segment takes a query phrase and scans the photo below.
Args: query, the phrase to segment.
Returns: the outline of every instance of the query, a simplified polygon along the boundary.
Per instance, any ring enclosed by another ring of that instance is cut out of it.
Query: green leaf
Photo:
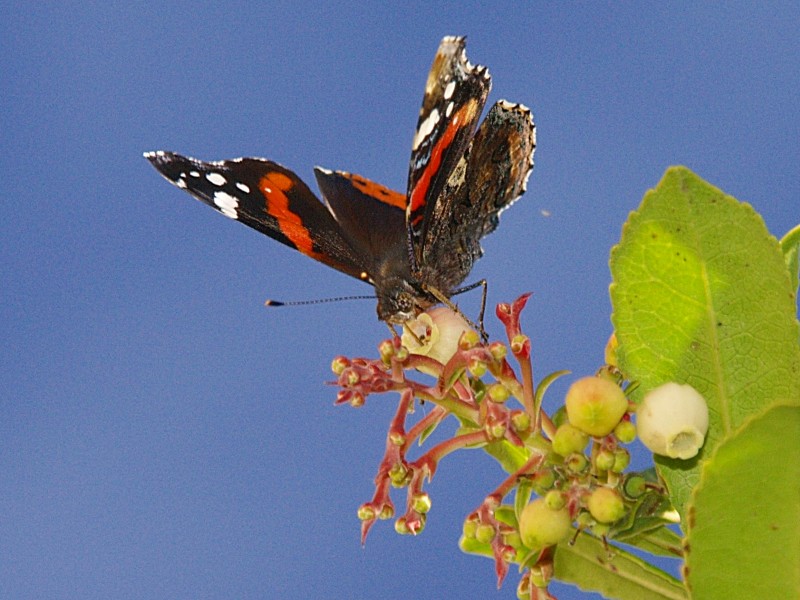
[[[667,381],[692,384],[706,399],[709,407],[710,426],[704,447],[696,458],[686,461],[656,457],[657,467],[668,488],[674,507],[684,516],[691,489],[697,484],[702,461],[712,454],[719,443],[753,414],[761,411],[776,398],[800,398],[800,353],[794,294],[784,259],[776,239],[769,234],[761,218],[749,205],[738,202],[684,168],[670,168],[656,189],[647,193],[639,210],[632,213],[611,256],[613,321],[619,345],[617,353],[620,367],[627,377],[641,384],[633,398]]]
[[[678,558],[683,556],[682,546],[683,542],[681,536],[664,526],[660,525],[651,531],[641,531],[632,535],[619,536],[614,540],[627,544],[654,555]]]
[[[797,295],[800,272],[800,224],[791,230],[781,239],[780,243],[789,272],[791,280],[792,288]]]
[[[483,447],[486,452],[496,460],[507,473],[513,473],[520,469],[528,460],[531,452],[524,447],[519,447],[505,440],[500,440],[488,443]]]
[[[534,405],[540,407],[542,403],[544,395],[548,388],[559,378],[570,373],[568,370],[560,370],[549,374],[542,379],[536,388],[534,401]]]
[[[524,509],[530,501],[532,490],[532,484],[529,478],[522,478],[516,488],[514,504],[514,508],[515,516],[518,521]]]
[[[687,583],[695,598],[740,598],[795,599],[800,597],[800,405],[783,405],[772,408],[752,420],[721,444],[712,458],[704,466],[699,484],[692,499],[687,537]]]
[[[571,583],[587,591],[596,591],[608,598],[614,598],[620,600],[674,600],[685,599],[687,595],[681,582],[637,557],[617,547],[605,546],[601,540],[581,533],[573,543],[565,542],[558,545],[555,557],[555,577],[564,582]]]

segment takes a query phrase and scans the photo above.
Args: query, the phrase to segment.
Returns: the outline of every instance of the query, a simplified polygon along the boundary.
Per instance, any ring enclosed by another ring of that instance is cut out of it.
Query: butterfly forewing
[[[446,37],[441,42],[428,77],[419,118],[413,142],[409,171],[408,191],[407,224],[417,266],[421,260],[419,244],[431,222],[435,206],[451,173],[463,155],[476,129],[479,118],[491,86],[491,80],[487,68],[470,64],[465,54],[465,37]]]
[[[202,161],[171,152],[159,151],[144,155],[167,180],[223,214],[336,269],[360,279],[366,267],[363,258],[343,234],[338,224],[331,214],[296,174],[275,162],[256,158],[245,158],[214,162]]]

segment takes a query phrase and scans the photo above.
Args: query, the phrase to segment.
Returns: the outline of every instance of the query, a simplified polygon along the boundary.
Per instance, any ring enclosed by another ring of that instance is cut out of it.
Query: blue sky
[[[769,229],[779,237],[800,220],[800,70],[800,7],[795,3],[584,3],[517,3],[489,10],[476,1],[448,5],[417,2],[384,5],[297,2],[261,3],[25,3],[7,3],[0,33],[4,64],[0,167],[5,216],[0,222],[0,515],[0,598],[514,598],[515,573],[497,593],[490,561],[460,554],[456,546],[463,518],[503,476],[479,451],[447,459],[429,487],[434,507],[422,537],[397,537],[390,524],[378,524],[362,549],[354,511],[369,498],[395,397],[373,398],[360,410],[334,406],[329,365],[334,355],[372,355],[387,332],[370,301],[268,311],[262,305],[266,298],[305,299],[363,293],[368,288],[211,211],[164,182],[141,156],[144,150],[169,149],[212,160],[247,155],[271,157],[313,183],[312,165],[351,170],[401,190],[405,185],[410,147],[428,68],[442,36],[467,34],[469,59],[490,68],[494,85],[489,102],[504,98],[529,105],[537,118],[538,148],[527,194],[507,212],[472,275],[489,279],[491,304],[533,291],[523,322],[534,343],[537,374],[563,369],[586,375],[598,366],[610,327],[608,254],[628,214],[671,164],[683,164],[762,213]],[[468,314],[478,306],[477,294],[461,300]],[[560,588],[560,598],[582,597],[572,588]],[[489,332],[498,337],[502,329],[490,319]]]

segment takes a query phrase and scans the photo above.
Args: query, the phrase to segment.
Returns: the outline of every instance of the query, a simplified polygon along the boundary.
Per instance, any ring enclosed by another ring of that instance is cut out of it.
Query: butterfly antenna
[[[308,300],[296,301],[281,301],[269,299],[265,301],[264,305],[268,307],[297,306],[311,305],[335,302],[355,300],[360,300],[371,299],[373,300],[377,297],[373,295],[359,295],[355,296],[348,296]]]

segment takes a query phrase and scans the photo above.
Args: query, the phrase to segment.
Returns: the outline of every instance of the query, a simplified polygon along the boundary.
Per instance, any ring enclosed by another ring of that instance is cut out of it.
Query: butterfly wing
[[[167,180],[228,217],[242,222],[252,228],[312,258],[359,279],[365,280],[368,258],[344,233],[334,217],[296,174],[277,163],[259,158],[244,158],[215,162],[206,162],[171,152],[159,151],[146,153],[145,157]]]
[[[372,264],[366,269],[373,283],[388,271],[406,277],[410,272],[407,250],[405,220],[406,196],[358,175],[341,171],[332,171],[316,167],[315,174],[319,188],[331,212],[343,231],[353,245],[362,249],[364,255],[370,257]]]
[[[480,239],[497,228],[500,213],[524,193],[533,165],[533,154],[535,147],[535,126],[530,109],[520,104],[512,104],[501,100],[492,107],[469,146],[450,176],[430,218],[421,248],[421,281],[448,294],[467,277],[475,261],[481,256]]]
[[[422,260],[420,243],[425,238],[436,204],[453,170],[463,155],[474,133],[491,86],[491,80],[487,68],[470,64],[466,58],[464,37],[445,37],[440,44],[427,80],[422,106],[412,146],[408,186],[408,204],[406,211],[408,234],[418,267]]]

